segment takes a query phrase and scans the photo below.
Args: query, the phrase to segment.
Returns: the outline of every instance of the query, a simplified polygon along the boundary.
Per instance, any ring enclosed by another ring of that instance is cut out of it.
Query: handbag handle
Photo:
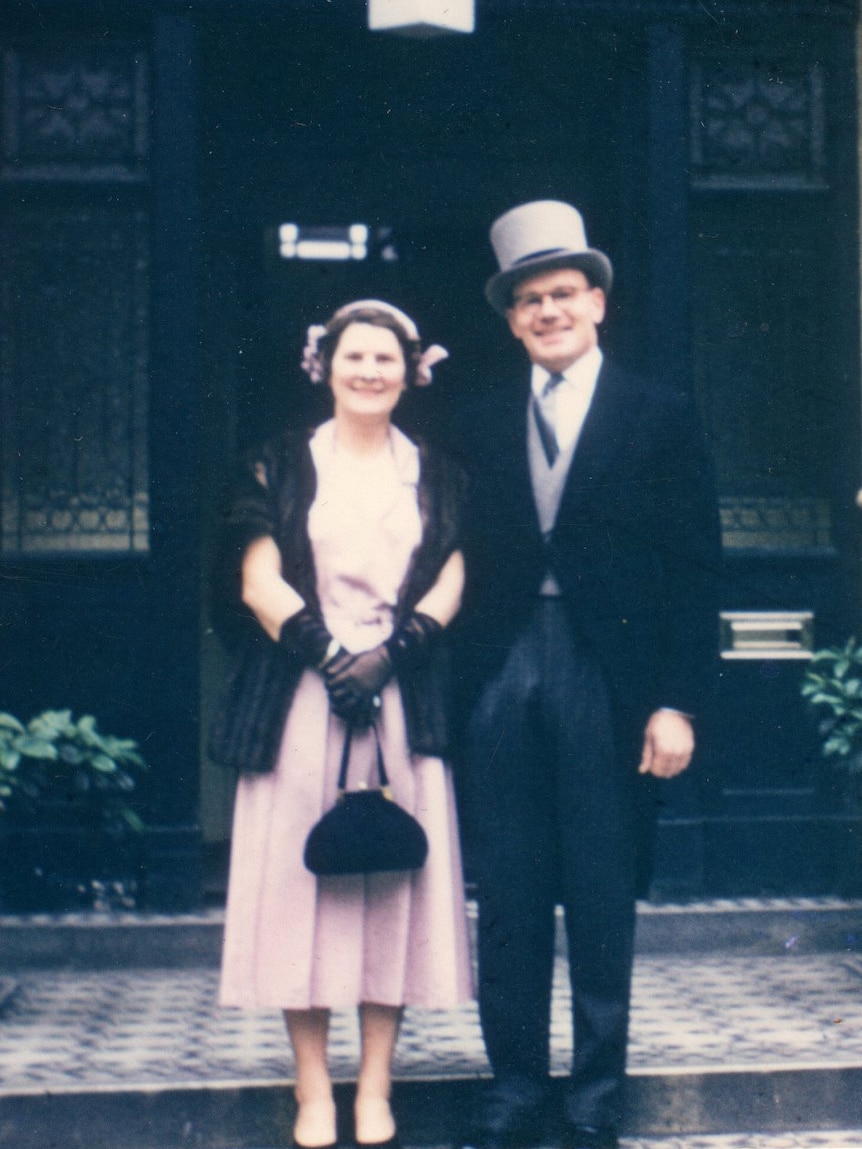
[[[342,798],[346,791],[346,785],[352,739],[354,728],[352,724],[347,724],[344,743],[342,750],[338,783],[338,799]],[[385,769],[379,735],[376,724],[373,720],[370,725],[374,733],[376,745],[376,754],[380,788],[386,798],[392,799],[391,789]]]

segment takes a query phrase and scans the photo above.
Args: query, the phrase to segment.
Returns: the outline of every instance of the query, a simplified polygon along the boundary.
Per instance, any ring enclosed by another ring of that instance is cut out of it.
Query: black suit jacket
[[[542,540],[526,458],[528,386],[505,388],[465,411],[458,440],[471,478],[471,495],[465,546],[468,582],[463,619],[463,666],[466,696],[471,698],[500,666],[534,606],[544,575],[550,566],[563,590],[573,632],[601,664],[614,701],[618,732],[628,746],[639,734],[650,711],[665,705],[699,716],[707,705],[716,678],[718,625],[719,524],[712,475],[694,405],[691,398],[623,371],[605,359],[570,470],[550,540]]]

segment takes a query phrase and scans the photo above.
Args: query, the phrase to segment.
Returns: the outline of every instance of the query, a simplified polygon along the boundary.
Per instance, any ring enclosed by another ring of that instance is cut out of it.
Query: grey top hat
[[[583,271],[594,285],[609,293],[612,281],[612,264],[606,254],[588,246],[583,219],[579,211],[567,203],[550,200],[535,201],[512,208],[497,219],[491,227],[490,238],[500,269],[486,284],[485,295],[493,307],[502,314],[511,306],[513,288],[517,282],[531,275],[564,267],[575,267]]]

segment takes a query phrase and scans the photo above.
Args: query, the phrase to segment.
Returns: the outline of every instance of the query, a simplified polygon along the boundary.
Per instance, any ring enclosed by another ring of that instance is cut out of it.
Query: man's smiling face
[[[518,283],[513,292],[513,302],[506,314],[512,335],[523,343],[531,361],[551,372],[562,372],[598,343],[598,325],[605,316],[606,300],[603,290],[592,286],[583,272],[574,268],[565,268],[532,276]]]

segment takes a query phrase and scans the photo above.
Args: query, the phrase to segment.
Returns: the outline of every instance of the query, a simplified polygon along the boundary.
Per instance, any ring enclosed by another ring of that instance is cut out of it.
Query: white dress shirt
[[[563,372],[563,380],[556,386],[555,420],[556,437],[561,453],[565,454],[569,447],[576,444],[591,404],[603,358],[602,351],[597,347],[593,347]],[[540,399],[551,373],[545,369],[535,364],[532,368],[531,385],[533,394]]]

